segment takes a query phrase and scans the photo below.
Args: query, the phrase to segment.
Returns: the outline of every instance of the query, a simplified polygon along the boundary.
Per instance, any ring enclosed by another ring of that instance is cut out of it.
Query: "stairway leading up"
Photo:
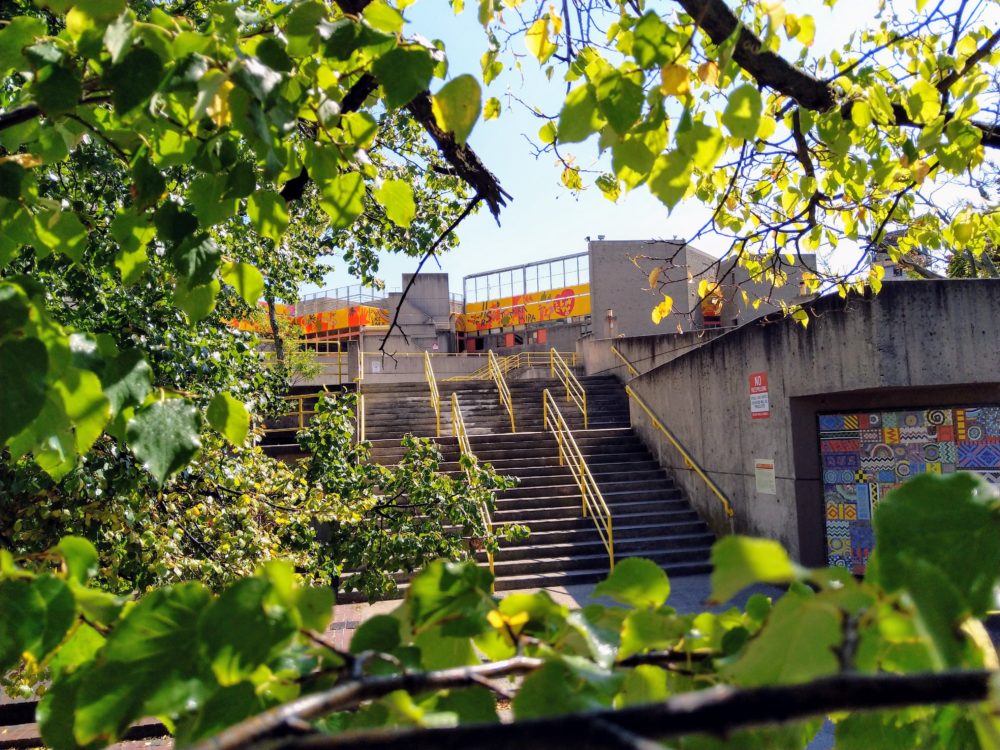
[[[446,407],[453,392],[458,393],[473,452],[481,462],[491,463],[499,473],[516,476],[521,484],[498,495],[494,523],[523,523],[532,530],[528,540],[503,544],[495,557],[496,589],[502,590],[593,582],[608,574],[608,556],[591,519],[582,517],[580,492],[568,467],[559,465],[557,444],[552,434],[543,430],[542,393],[546,387],[559,397],[562,411],[612,514],[617,560],[633,556],[650,558],[674,576],[708,571],[712,534],[630,427],[628,403],[623,387],[614,377],[580,377],[587,394],[589,418],[586,431],[579,410],[562,400],[563,386],[559,381],[541,378],[509,380],[518,432],[511,434],[509,418],[491,381],[439,383],[442,405],[442,437],[437,439],[444,457],[443,471],[459,472],[459,451]],[[372,442],[373,459],[387,465],[401,458],[400,438],[405,434],[434,437],[435,421],[426,383],[366,386],[366,438]]]

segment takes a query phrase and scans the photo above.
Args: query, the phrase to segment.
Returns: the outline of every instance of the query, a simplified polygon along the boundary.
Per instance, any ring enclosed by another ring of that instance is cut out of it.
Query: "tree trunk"
[[[276,313],[274,296],[270,291],[266,291],[265,298],[267,309],[268,321],[270,326],[276,361],[283,369],[285,364],[284,349],[284,343],[281,335]]]

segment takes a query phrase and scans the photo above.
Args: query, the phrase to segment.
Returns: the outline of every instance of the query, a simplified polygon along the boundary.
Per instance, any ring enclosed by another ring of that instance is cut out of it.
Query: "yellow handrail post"
[[[365,442],[365,402],[364,395],[359,393],[356,402],[357,413],[356,424],[356,431],[357,441],[359,444]]]
[[[734,513],[731,502],[725,494],[691,455],[675,436],[652,411],[645,402],[630,386],[626,385],[625,390],[627,394],[645,413],[650,420],[654,428],[661,432],[679,453],[687,466],[698,476],[702,479],[709,489],[722,503],[726,514],[732,524]]]
[[[457,394],[452,392],[451,400],[452,422],[452,430],[459,446],[460,456],[467,456],[475,460],[468,437]],[[493,527],[488,507],[485,502],[480,505],[480,512],[486,534],[491,536]],[[487,557],[490,573],[494,574],[494,557],[493,552],[486,548]],[[464,468],[467,480],[471,484],[473,480],[470,468]]]
[[[500,403],[505,406],[509,414],[512,434],[516,431],[514,412],[511,394],[505,379],[502,367],[494,352],[491,349],[488,353],[488,359],[491,376],[495,383],[498,389]]]
[[[425,350],[424,355],[424,373],[430,389],[430,398],[432,409],[434,410],[436,419],[436,436],[441,437],[440,401],[440,397],[429,354]]]
[[[550,359],[553,375],[558,377],[565,387],[566,393],[566,402],[573,401],[582,413],[584,421],[584,429],[589,429],[589,421],[586,391],[561,355],[553,347],[550,351]]]
[[[545,425],[554,435],[560,450],[560,461],[564,450],[568,458],[567,462],[581,491],[582,512],[583,518],[590,517],[609,555],[609,565],[612,570],[614,566],[614,553],[613,520],[609,509],[579,447],[574,438],[549,389],[545,389],[543,393],[544,415]]]

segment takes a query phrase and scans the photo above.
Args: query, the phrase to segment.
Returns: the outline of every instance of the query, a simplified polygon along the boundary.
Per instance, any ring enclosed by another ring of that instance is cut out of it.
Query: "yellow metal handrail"
[[[277,416],[279,419],[284,417],[297,416],[297,425],[292,427],[265,427],[264,433],[297,432],[302,430],[306,427],[307,418],[315,414],[315,409],[305,409],[304,401],[308,399],[318,399],[323,395],[321,391],[313,393],[283,396],[281,400],[297,402],[297,407],[290,411]]]
[[[356,434],[358,444],[365,442],[365,396],[359,392],[356,403],[357,412],[356,423]]]
[[[500,403],[507,409],[510,419],[512,433],[516,432],[514,412],[511,394],[505,379],[503,370],[494,352],[490,350],[488,359],[491,376],[498,388]]]
[[[440,397],[430,358],[427,352],[424,352],[424,373],[430,389],[430,398],[432,409],[434,410],[436,419],[436,435],[440,438],[441,432],[440,403]]]
[[[472,451],[457,394],[453,392],[451,398],[452,422],[452,430],[457,440],[461,456],[467,456],[474,461],[476,460]],[[480,511],[485,530],[488,535],[492,535],[492,522],[487,505],[483,501],[480,505]],[[486,552],[491,575],[494,571],[494,554],[486,547]],[[463,467],[467,480],[471,485],[474,481],[472,472],[470,467]]]
[[[584,421],[584,429],[588,429],[588,419],[587,396],[585,389],[560,354],[553,348],[550,352],[550,371],[553,378],[558,378],[565,386],[567,402],[572,400],[582,412]]]
[[[546,367],[550,365],[550,354],[546,352],[536,352],[528,351],[515,354],[497,357],[505,375],[513,370],[531,367]],[[486,380],[492,377],[490,368],[487,364],[470,373],[445,378],[446,382],[459,381]],[[577,364],[577,353],[574,351],[559,353],[572,367]],[[492,350],[486,354],[493,354]]]
[[[624,364],[628,370],[630,374],[634,377],[638,376],[640,373],[634,366],[613,344],[611,347],[611,352],[617,356]]]
[[[609,567],[614,569],[614,541],[612,516],[577,444],[549,389],[544,389],[543,394],[543,422],[546,429],[550,429],[556,438],[559,448],[559,457],[560,465],[567,463],[580,489],[582,501],[582,515],[586,518],[589,514],[609,555]]]
[[[642,399],[630,386],[626,385],[625,390],[629,397],[633,399],[646,414],[655,428],[662,433],[680,454],[684,460],[687,467],[700,477],[721,502],[724,507],[727,516],[732,519],[735,515],[731,503],[726,495],[707,474],[675,436],[656,416]]]

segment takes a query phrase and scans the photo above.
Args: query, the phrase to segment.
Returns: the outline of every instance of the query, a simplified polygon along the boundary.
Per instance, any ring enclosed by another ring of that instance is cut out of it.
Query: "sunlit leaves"
[[[752,139],[756,137],[762,112],[763,104],[760,94],[755,87],[749,84],[745,84],[729,92],[727,103],[722,115],[722,122],[734,137],[746,139]]]
[[[618,563],[607,578],[595,587],[594,594],[600,596],[607,596],[619,602],[637,607],[658,607],[666,601],[670,593],[670,585],[667,576],[662,569],[652,562],[639,558],[627,558]]]
[[[289,223],[289,217],[284,200],[276,192],[263,190],[257,192],[250,196],[247,202],[247,214],[254,226],[261,235],[279,243]]]
[[[413,220],[416,210],[412,189],[408,183],[402,180],[388,180],[374,192],[374,197],[385,210],[388,218],[400,227],[408,228]]]
[[[345,229],[351,225],[363,211],[364,189],[364,181],[361,175],[357,173],[344,173],[330,180],[321,187],[320,206],[326,214],[330,217],[332,230]]]
[[[378,58],[373,66],[373,71],[384,89],[386,96],[386,104],[391,107],[404,106],[418,94],[427,90],[435,67],[435,62],[428,51],[422,47],[399,47]]]
[[[673,209],[684,196],[690,186],[693,169],[691,157],[675,149],[657,158],[650,173],[649,190],[669,209]]]
[[[596,85],[596,99],[598,108],[615,131],[624,135],[638,119],[641,113],[644,99],[641,74],[624,73],[613,71],[601,78]]]
[[[569,92],[565,99],[558,121],[558,137],[561,142],[569,143],[582,141],[599,129],[600,121],[597,110],[597,100],[592,86],[588,84],[582,84]]]
[[[787,552],[778,542],[733,535],[720,540],[713,549],[712,598],[718,602],[725,602],[747,586],[758,583],[786,584],[796,577],[796,568],[788,556]]]
[[[667,95],[679,97],[690,92],[689,76],[690,74],[689,69],[685,66],[674,64],[670,64],[662,67],[660,72],[661,76],[661,92]]]
[[[673,307],[673,299],[669,296],[664,296],[664,299],[654,307],[651,313],[651,319],[654,324],[659,325],[662,321],[670,315]]]
[[[262,296],[264,288],[264,278],[260,271],[255,267],[247,263],[239,262],[223,261],[221,269],[221,277],[224,282],[234,287],[238,293],[248,305],[255,306]]]
[[[453,134],[457,143],[464,144],[478,119],[481,109],[481,89],[475,78],[470,75],[462,75],[449,82],[432,97],[432,109],[438,125],[444,130]]]
[[[941,107],[940,95],[936,88],[926,80],[920,79],[908,87],[903,103],[908,114],[917,123],[929,123],[939,114]]]
[[[156,53],[145,47],[136,47],[125,55],[121,62],[111,67],[105,77],[113,89],[112,101],[119,113],[126,113],[143,103],[159,86],[163,73],[162,61]]]
[[[179,470],[196,455],[201,446],[199,413],[195,406],[183,400],[174,398],[162,398],[139,410],[127,426],[128,445],[147,471],[161,484],[169,475]]]
[[[547,15],[534,21],[525,33],[525,43],[530,53],[543,65],[557,49],[556,43],[550,38],[550,19]]]
[[[234,445],[239,446],[245,442],[248,434],[250,421],[249,415],[244,404],[228,393],[217,393],[209,404],[206,413],[209,424]]]

